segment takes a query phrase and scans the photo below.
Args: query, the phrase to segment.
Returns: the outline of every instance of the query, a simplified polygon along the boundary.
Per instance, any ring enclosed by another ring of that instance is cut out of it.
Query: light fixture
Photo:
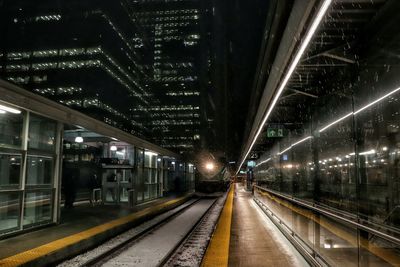
[[[110,147],[111,152],[112,151],[117,151],[117,146],[113,145]]]
[[[75,142],[78,143],[83,143],[84,139],[83,141],[83,137],[79,136],[76,136],[78,137],[75,137]]]
[[[278,100],[291,76],[294,71],[304,52],[311,40],[311,39],[316,31],[319,24],[322,20],[324,16],[332,1],[333,0],[325,0],[323,3],[309,29],[301,45],[284,78],[274,98],[257,131],[249,148],[237,170],[236,175],[240,170],[240,169],[247,157],[254,145],[258,137],[263,129],[265,124],[268,119]]]
[[[391,95],[400,90],[400,86],[399,88],[395,89],[383,96],[368,104],[354,112],[355,115],[359,113],[369,107],[377,103]]]
[[[175,165],[175,162],[173,161],[170,163],[173,165]]]
[[[21,112],[20,110],[6,106],[0,104],[0,110],[9,112],[15,114],[20,114]]]
[[[359,153],[359,155],[368,155],[376,153],[377,152],[373,149],[371,150]]]
[[[160,162],[161,162],[161,158],[158,158],[157,161]]]
[[[214,168],[214,164],[210,162],[208,162],[207,164],[206,162],[205,168],[208,170],[213,170]]]
[[[158,156],[158,154],[150,151],[145,151],[145,155],[152,156]]]
[[[330,127],[343,120],[352,115],[353,115],[353,112],[351,112],[340,118],[331,123],[319,130],[319,132],[323,132],[324,131]]]

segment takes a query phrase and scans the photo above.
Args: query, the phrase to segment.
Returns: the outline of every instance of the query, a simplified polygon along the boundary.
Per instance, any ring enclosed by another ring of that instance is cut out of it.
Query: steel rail
[[[98,266],[102,262],[110,258],[119,251],[127,247],[130,243],[134,242],[145,235],[151,232],[160,226],[171,220],[200,201],[200,198],[191,203],[185,207],[177,211],[170,215],[153,225],[148,227],[124,241],[118,244],[110,249],[91,259],[82,264],[78,265],[81,267]]]
[[[212,204],[210,206],[199,219],[193,226],[187,234],[183,237],[179,243],[174,246],[166,256],[162,259],[158,265],[158,267],[164,266],[175,253],[180,247],[186,243],[186,242],[195,231],[197,228],[201,223],[206,216],[215,205],[217,202],[218,198],[216,198]]]

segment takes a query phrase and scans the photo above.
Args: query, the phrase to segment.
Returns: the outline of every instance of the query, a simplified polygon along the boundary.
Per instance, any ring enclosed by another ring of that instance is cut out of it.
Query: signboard
[[[280,137],[284,137],[284,129],[282,128],[267,128],[267,137],[270,138]]]
[[[248,167],[254,167],[256,164],[256,162],[254,161],[248,161],[247,164]]]
[[[251,152],[249,158],[252,159],[258,159],[259,157],[258,153],[254,152]]]

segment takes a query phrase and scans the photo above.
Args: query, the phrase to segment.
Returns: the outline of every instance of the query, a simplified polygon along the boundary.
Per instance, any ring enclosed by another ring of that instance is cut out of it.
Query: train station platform
[[[243,185],[239,183],[235,183],[232,187],[220,217],[215,231],[205,255],[202,265],[203,267],[214,266],[305,266],[309,266],[307,262],[275,226],[254,202],[252,193],[246,190]]]
[[[57,225],[44,227],[43,229],[38,230],[0,240],[0,266],[40,266],[51,265],[58,262],[63,259],[73,256],[98,245],[116,235],[125,231],[130,228],[158,215],[179,205],[188,200],[192,195],[188,195],[177,197],[167,197],[142,204],[133,208],[111,205],[101,205],[93,207],[89,205],[78,205],[71,209],[62,211],[62,216],[61,223]]]

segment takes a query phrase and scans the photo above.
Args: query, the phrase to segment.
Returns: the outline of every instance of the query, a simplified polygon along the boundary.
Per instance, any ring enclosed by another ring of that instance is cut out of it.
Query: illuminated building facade
[[[152,51],[152,61],[144,68],[153,75],[147,79],[146,86],[151,87],[158,100],[149,107],[137,107],[141,111],[149,111],[151,115],[148,127],[152,129],[154,136],[154,141],[164,147],[183,153],[192,151],[203,145],[203,129],[207,129],[207,115],[205,109],[205,95],[211,82],[208,76],[209,60],[209,46],[206,40],[208,38],[206,22],[210,12],[208,1],[190,0],[171,1],[149,0],[132,1],[134,13],[138,22],[146,31]]]
[[[122,130],[141,136],[148,136],[148,131],[144,125],[147,117],[147,111],[138,111],[137,106],[148,107],[151,100],[149,89],[142,85],[145,75],[142,67],[146,50],[143,33],[135,21],[127,1],[104,1],[100,0],[82,1],[39,1],[16,1],[0,1],[1,23],[0,30],[2,38],[0,46],[0,73],[2,78],[31,91],[83,112]]]

